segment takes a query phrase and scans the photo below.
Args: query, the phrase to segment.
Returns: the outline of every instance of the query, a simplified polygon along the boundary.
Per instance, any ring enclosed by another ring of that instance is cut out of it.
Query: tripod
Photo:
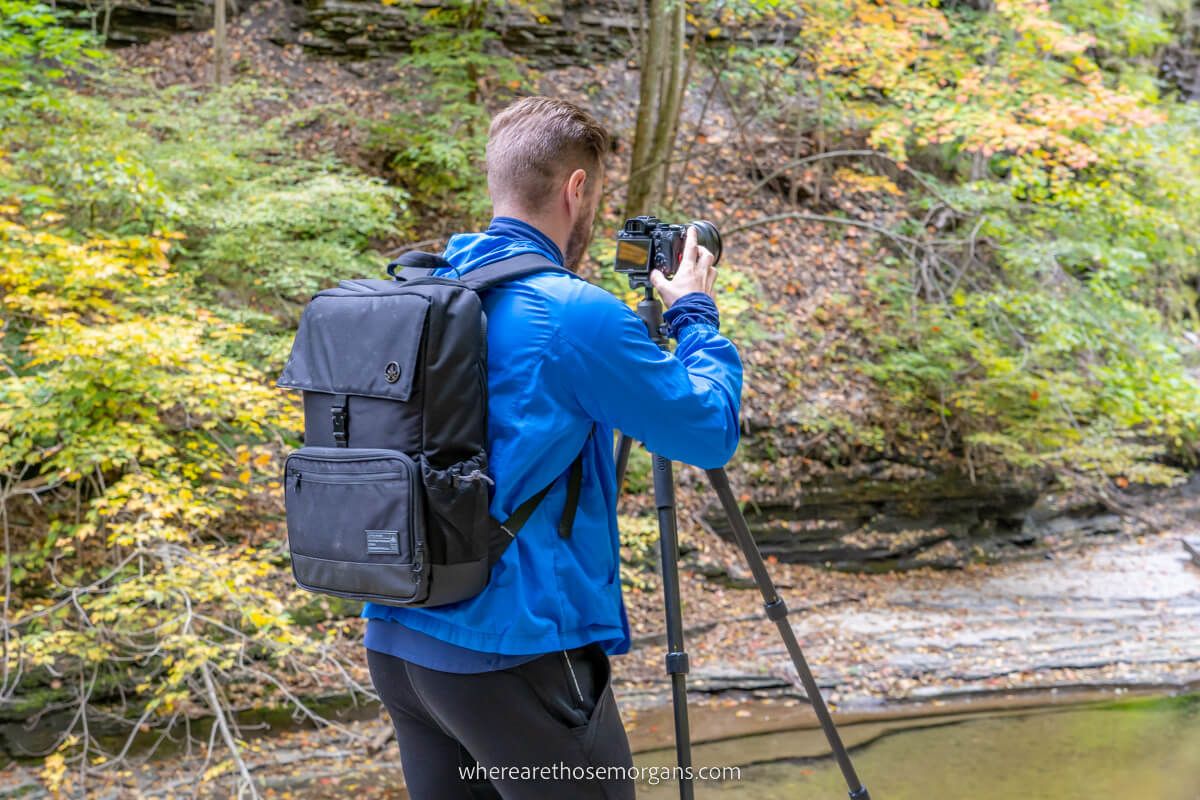
[[[666,670],[671,680],[677,762],[680,769],[679,791],[681,800],[691,800],[694,796],[686,689],[688,657],[684,647],[678,564],[678,538],[672,461],[652,453],[654,490],[659,530],[667,640]],[[767,618],[775,623],[848,787],[850,800],[871,800],[867,790],[860,781],[787,618],[787,605],[779,596],[734,496],[724,468],[706,469],[707,477],[718,497],[763,598]],[[645,324],[653,341],[665,351],[668,345],[661,304],[647,284],[644,299],[638,303],[637,313]],[[619,437],[616,457],[617,485],[622,486],[633,441],[623,433]]]

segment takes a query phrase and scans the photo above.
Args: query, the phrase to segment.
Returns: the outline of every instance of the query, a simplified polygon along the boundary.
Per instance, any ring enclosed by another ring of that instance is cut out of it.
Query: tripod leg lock
[[[870,795],[868,794],[866,786],[860,786],[857,790],[849,792],[850,800],[870,800]]]
[[[787,617],[788,610],[785,601],[781,598],[777,597],[774,601],[764,604],[764,609],[769,620],[776,622]]]
[[[666,656],[666,669],[667,673],[672,674],[681,673],[685,674],[689,672],[689,662],[687,652],[669,652]]]

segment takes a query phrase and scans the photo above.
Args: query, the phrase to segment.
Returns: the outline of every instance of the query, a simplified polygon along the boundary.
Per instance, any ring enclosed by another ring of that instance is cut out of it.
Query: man
[[[632,766],[629,745],[611,693],[608,655],[628,652],[631,640],[620,585],[613,432],[620,430],[662,455],[706,468],[723,466],[737,447],[742,369],[735,347],[719,333],[711,253],[698,247],[692,231],[678,272],[671,281],[656,271],[651,279],[668,307],[665,317],[678,346],[672,356],[651,343],[642,322],[619,298],[572,275],[542,272],[495,288],[483,295],[488,322],[488,449],[496,487],[489,511],[501,521],[546,485],[554,485],[492,570],[489,585],[478,596],[432,609],[366,605],[366,644],[372,680],[394,723],[410,795],[416,800],[471,798],[632,798],[633,782],[610,768]],[[488,185],[496,216],[485,233],[452,236],[444,254],[458,275],[519,253],[536,252],[574,272],[587,249],[600,196],[609,135],[591,116],[570,102],[533,96],[516,102],[493,118],[487,149]],[[564,539],[556,529],[566,501],[568,468],[583,447],[583,480],[572,534]]]

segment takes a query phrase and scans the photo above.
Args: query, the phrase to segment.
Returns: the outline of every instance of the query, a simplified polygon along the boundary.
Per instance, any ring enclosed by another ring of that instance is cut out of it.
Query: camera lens
[[[697,244],[705,248],[714,255],[714,265],[718,263],[722,254],[722,242],[720,234],[716,227],[712,222],[705,220],[694,220],[690,224],[697,231]]]

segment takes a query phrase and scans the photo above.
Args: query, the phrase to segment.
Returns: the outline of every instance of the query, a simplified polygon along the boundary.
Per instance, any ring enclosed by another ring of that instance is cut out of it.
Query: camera
[[[669,278],[674,275],[682,258],[688,226],[697,228],[697,244],[709,250],[714,255],[714,264],[719,261],[722,250],[721,236],[714,224],[705,220],[695,220],[688,224],[667,224],[655,217],[644,215],[626,220],[622,229],[617,233],[617,247],[614,269],[628,276],[632,288],[648,286],[650,272],[656,268]]]

